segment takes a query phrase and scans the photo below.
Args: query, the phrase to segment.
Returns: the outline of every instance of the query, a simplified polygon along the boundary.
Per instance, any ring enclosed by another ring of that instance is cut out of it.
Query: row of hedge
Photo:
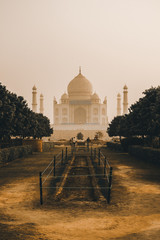
[[[142,138],[132,137],[128,138],[124,138],[120,140],[122,141],[118,142],[108,142],[107,145],[109,148],[117,151],[121,151],[128,152],[130,146],[133,145],[139,145],[143,146],[144,142]]]
[[[148,162],[155,164],[160,164],[160,149],[155,149],[150,147],[134,146],[130,146],[129,149],[129,154],[138,158],[138,159],[142,159],[143,161]]]
[[[14,160],[19,158],[26,157],[33,152],[48,152],[53,150],[56,144],[57,145],[68,145],[69,143],[69,141],[59,142],[42,142],[42,140],[34,139],[26,139],[28,140],[23,140],[23,146],[17,146],[8,148],[0,149],[0,165],[2,165],[6,163]]]
[[[107,142],[107,147],[112,150],[117,151],[123,152],[123,149],[121,143],[115,142]]]
[[[27,146],[23,146],[13,147],[7,148],[0,150],[0,165],[2,165],[6,163],[14,160],[20,158],[28,156],[30,154],[32,154],[32,146],[25,145]]]
[[[138,145],[129,145],[127,151],[126,150],[121,143],[115,142],[107,142],[107,147],[112,150],[114,151],[123,152],[127,152],[132,156],[137,157],[137,158],[146,162],[150,162],[151,163],[160,165],[160,149],[150,148],[152,147],[146,147]]]

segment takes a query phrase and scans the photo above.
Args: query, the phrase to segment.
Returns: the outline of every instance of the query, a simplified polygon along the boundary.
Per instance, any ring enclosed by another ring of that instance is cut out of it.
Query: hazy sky
[[[59,100],[60,96],[67,90],[67,85],[78,73],[79,66],[82,66],[82,73],[87,79],[91,81],[93,88],[99,95],[102,100],[107,96],[108,102],[108,116],[110,121],[116,113],[116,97],[118,92],[122,94],[124,84],[127,84],[129,91],[129,106],[141,97],[144,90],[153,86],[157,87],[160,83],[160,0],[0,0],[0,81],[4,85],[11,91],[23,96],[31,108],[32,92],[32,88],[34,84],[38,87],[38,104],[40,92],[44,94],[45,102],[45,113],[53,123],[53,99],[54,95]]]

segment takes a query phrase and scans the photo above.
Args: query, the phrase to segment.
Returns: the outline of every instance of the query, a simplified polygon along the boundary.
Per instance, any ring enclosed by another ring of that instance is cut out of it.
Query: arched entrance
[[[85,109],[81,108],[79,108],[75,110],[74,115],[74,123],[78,124],[82,124],[86,123],[86,113]]]

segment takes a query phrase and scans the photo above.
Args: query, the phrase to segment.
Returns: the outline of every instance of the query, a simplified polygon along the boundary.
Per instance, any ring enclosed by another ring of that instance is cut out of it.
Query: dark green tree
[[[6,90],[6,87],[1,85],[1,82],[0,85],[0,140],[9,139],[11,134],[13,130],[13,120],[15,115],[16,105],[15,107],[15,102],[10,99],[10,94],[8,90]]]
[[[145,91],[144,93],[144,97],[139,99],[139,101],[134,104],[130,107],[130,115],[132,119],[132,124],[133,134],[136,135],[141,135],[144,139],[144,136],[148,136],[152,139],[155,136],[160,136],[160,87],[156,88],[151,88]]]
[[[150,145],[155,137],[159,137],[160,140],[160,87],[154,88],[153,87],[143,92],[144,96],[144,97],[139,99],[135,104],[131,105],[130,109],[129,110],[129,114],[122,116],[115,117],[109,125],[107,131],[109,135],[109,136],[113,136],[136,137],[142,136],[143,139],[147,137],[150,141]]]
[[[41,114],[38,114],[33,112],[29,109],[27,104],[23,97],[17,95],[8,91],[5,86],[2,86],[1,82],[0,84],[0,141],[8,140],[8,142],[12,135],[13,136],[24,138],[26,137],[41,138],[45,136],[49,136],[53,133],[53,129],[51,128],[50,127],[50,123],[49,119]]]
[[[114,117],[114,118],[109,125],[107,129],[107,131],[110,137],[115,136],[119,136],[121,140],[121,136],[126,136],[127,132],[127,128],[126,121],[127,123],[126,119],[126,115],[124,116],[120,116]]]
[[[82,133],[80,131],[77,135],[77,139],[79,140],[83,140],[83,136],[84,137]]]

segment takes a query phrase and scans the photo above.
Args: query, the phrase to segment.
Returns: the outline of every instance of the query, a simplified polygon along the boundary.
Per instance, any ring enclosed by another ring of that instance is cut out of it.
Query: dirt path
[[[0,239],[7,240],[9,239],[14,240],[36,240],[40,239],[47,240],[66,240],[70,239],[77,240],[97,240],[116,239],[127,240],[131,239],[136,240],[142,239],[147,240],[160,240],[160,169],[140,163],[126,154],[114,153],[108,150],[103,150],[113,167],[113,184],[111,204],[109,205],[91,201],[80,201],[74,205],[74,201],[62,202],[55,202],[47,192],[45,194],[46,200],[49,196],[51,201],[46,201],[43,206],[39,206],[39,190],[38,177],[39,171],[43,170],[53,157],[60,149],[55,149],[54,153],[49,153],[37,154],[25,159],[17,160],[0,169]]]
[[[82,200],[82,202],[87,201],[92,201],[94,200],[94,196],[92,188],[91,177],[86,175],[89,175],[89,171],[88,167],[87,158],[83,157],[79,156],[81,157],[76,157],[73,165],[70,172],[65,185],[66,189],[63,190],[63,193],[61,198],[61,202],[62,200],[68,203],[71,203],[71,201],[75,202],[77,200],[79,205]],[[83,189],[87,187],[89,188],[87,189]],[[70,188],[71,186],[71,190]]]

